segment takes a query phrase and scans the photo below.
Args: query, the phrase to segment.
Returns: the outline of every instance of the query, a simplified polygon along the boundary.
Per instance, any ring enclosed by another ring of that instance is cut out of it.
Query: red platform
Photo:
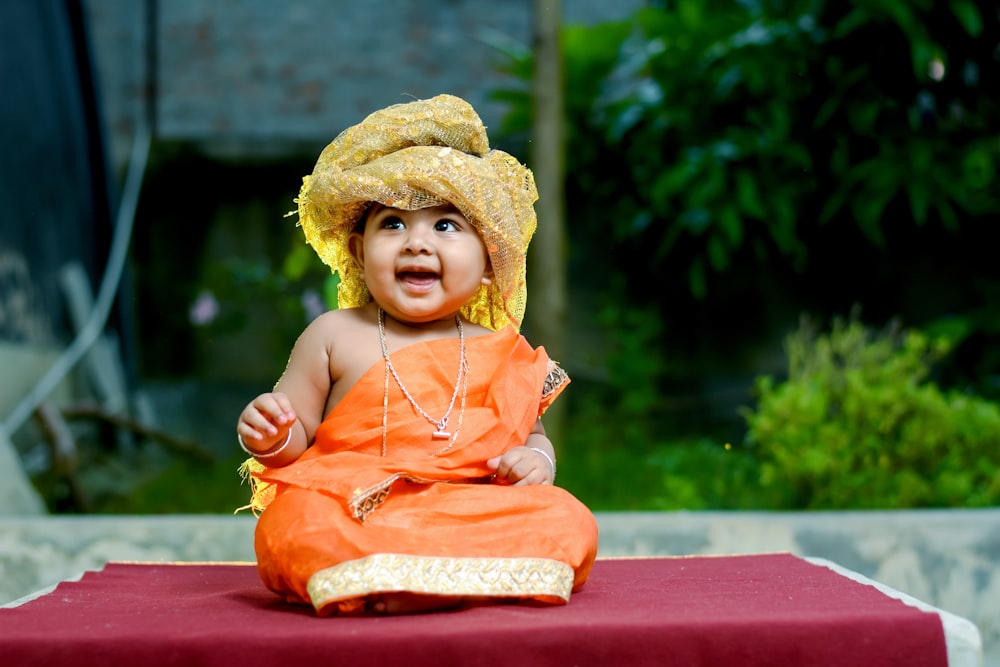
[[[86,573],[78,582],[63,582],[52,592],[15,608],[0,609],[0,660],[6,665],[124,665],[145,667],[206,665],[238,667],[296,665],[402,666],[433,665],[651,665],[756,667],[767,665],[944,667],[947,663],[944,634],[939,616],[907,605],[870,587],[786,553],[742,556],[598,560],[587,586],[562,608],[502,605],[397,617],[317,618],[310,608],[286,604],[262,587],[253,564],[110,564],[101,571]]]

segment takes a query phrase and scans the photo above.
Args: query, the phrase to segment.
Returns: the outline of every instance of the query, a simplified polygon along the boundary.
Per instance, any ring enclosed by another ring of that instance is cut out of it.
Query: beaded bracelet
[[[546,459],[550,466],[552,471],[552,477],[554,482],[556,475],[556,465],[553,457],[543,450],[539,448],[533,447],[527,447],[527,449],[534,451],[542,455]]]
[[[277,447],[262,453],[254,451],[248,448],[242,438],[241,434],[237,434],[238,441],[241,449],[249,455],[259,460],[270,458],[279,454],[285,449],[290,442],[291,436],[291,429],[289,429],[285,439],[280,446]]]

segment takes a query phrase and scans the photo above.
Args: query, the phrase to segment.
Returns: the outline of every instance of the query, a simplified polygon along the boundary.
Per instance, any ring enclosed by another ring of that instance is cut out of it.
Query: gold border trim
[[[331,603],[382,593],[405,592],[431,595],[497,598],[526,598],[559,604],[568,603],[575,575],[572,567],[560,561],[543,558],[461,558],[420,556],[384,553],[349,561],[315,572],[309,579],[307,589],[312,605],[318,610]]]
[[[353,517],[363,523],[369,514],[379,508],[386,500],[391,491],[392,487],[397,481],[402,480],[418,484],[431,484],[445,480],[436,480],[405,473],[395,473],[385,480],[365,490],[359,488],[354,491],[354,496],[349,502]]]
[[[569,374],[556,362],[549,359],[547,370],[547,374],[544,380],[541,397],[544,399],[555,393],[563,385],[569,381]]]

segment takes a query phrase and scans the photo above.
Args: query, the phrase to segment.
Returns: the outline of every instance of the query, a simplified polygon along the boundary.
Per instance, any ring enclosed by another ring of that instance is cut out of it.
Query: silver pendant
[[[442,420],[436,423],[437,430],[432,433],[432,439],[448,439],[451,437],[451,433],[445,430],[448,424],[448,415],[445,415]]]

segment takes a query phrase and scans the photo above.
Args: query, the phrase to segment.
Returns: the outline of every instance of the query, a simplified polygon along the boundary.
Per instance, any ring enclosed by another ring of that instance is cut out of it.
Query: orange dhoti
[[[493,334],[467,339],[468,387],[448,427],[458,433],[453,443],[432,438],[433,426],[415,411],[380,363],[372,366],[318,427],[314,444],[295,462],[283,468],[257,470],[253,475],[259,487],[255,499],[264,508],[257,527],[255,544],[260,575],[268,587],[292,601],[311,603],[320,614],[355,611],[369,598],[396,592],[446,596],[523,599],[562,604],[585,582],[597,551],[597,527],[592,513],[566,490],[550,485],[509,486],[493,483],[486,461],[524,443],[538,418],[569,380],[541,349],[535,350],[509,327]],[[447,339],[407,347],[393,354],[393,362],[417,403],[433,414],[444,414],[452,395],[459,341]],[[388,408],[382,404],[388,381]],[[386,451],[382,457],[384,418]]]

